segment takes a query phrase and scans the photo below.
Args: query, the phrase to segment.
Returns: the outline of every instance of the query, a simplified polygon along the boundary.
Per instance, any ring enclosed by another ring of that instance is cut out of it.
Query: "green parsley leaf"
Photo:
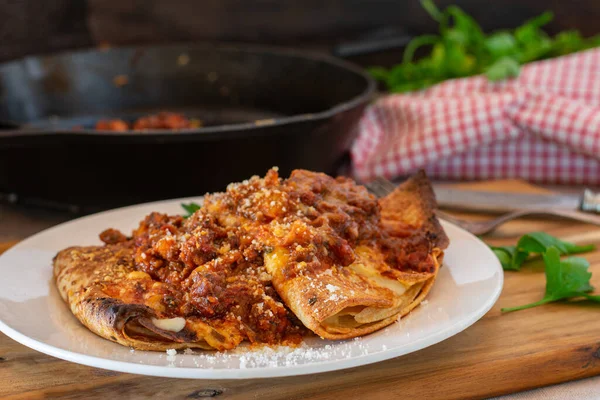
[[[421,3],[422,7],[427,11],[432,18],[438,22],[442,20],[443,16],[443,15],[432,0],[422,0]]]
[[[583,38],[579,32],[575,30],[571,30],[562,32],[556,35],[552,44],[548,52],[548,56],[554,57],[569,54],[578,51],[600,46],[600,36],[591,37],[587,39]]]
[[[499,260],[504,270],[518,270],[520,269],[513,266],[513,259],[515,255],[516,251],[516,246],[490,246],[492,250]]]
[[[380,67],[372,67],[367,69],[367,70],[375,79],[383,81],[387,80],[389,75],[388,71],[384,68]]]
[[[561,255],[567,255],[581,253],[591,251],[597,248],[593,245],[585,245],[581,246],[568,242],[563,241],[544,232],[532,232],[521,237],[516,246],[490,246],[500,261],[504,270],[510,270],[519,271],[523,263],[528,259],[531,254],[542,254],[546,252],[548,248],[553,247],[557,248]]]
[[[521,267],[524,262],[529,258],[530,254],[528,251],[519,250],[517,245],[517,250],[513,258],[512,265],[513,269],[517,270],[518,271]]]
[[[420,47],[427,45],[433,45],[437,44],[440,40],[439,36],[433,35],[423,35],[414,39],[409,43],[405,49],[403,56],[403,63],[406,64],[413,62],[414,54]]]
[[[500,311],[507,312],[521,310],[560,300],[582,297],[586,298],[590,300],[600,302],[600,296],[589,295],[588,293],[594,289],[589,283],[592,275],[588,270],[589,262],[582,258],[576,257],[572,257],[562,260],[560,258],[561,252],[556,246],[550,246],[543,255],[545,265],[546,283],[546,289],[545,296],[537,302],[515,307],[504,308]]]
[[[573,254],[591,251],[595,249],[595,245],[585,245],[581,246],[568,242],[563,241],[544,232],[532,232],[521,237],[518,242],[517,248],[522,251],[526,251],[530,253],[542,253],[552,246],[557,248],[562,255]]]
[[[487,77],[490,81],[498,81],[503,80],[509,78],[517,77],[520,72],[520,65],[518,61],[514,58],[509,56],[504,56],[496,61],[495,63],[488,67],[485,73]]]
[[[184,210],[185,210],[184,218],[188,218],[201,208],[202,207],[198,204],[193,202],[188,204],[182,203],[181,205]]]
[[[460,8],[452,4],[441,11],[432,0],[421,0],[421,5],[433,19],[439,23],[439,35],[424,35],[415,37],[404,50],[403,63],[388,69],[375,67],[369,70],[375,79],[384,83],[391,92],[409,92],[423,89],[448,79],[484,74],[493,82],[519,76],[521,65],[530,62],[563,55],[595,47],[600,46],[600,36],[584,38],[575,30],[561,32],[552,38],[541,28],[553,19],[552,12],[546,12],[527,21],[522,25],[513,30],[504,30],[486,35],[478,23]],[[415,52],[426,53],[426,48],[430,52],[419,59],[415,59]]]
[[[518,50],[517,43],[514,37],[511,33],[507,32],[499,32],[489,36],[485,40],[485,47],[486,49],[492,57],[513,56]]]
[[[540,15],[528,20],[521,26],[515,29],[515,33],[514,34],[515,38],[520,45],[535,45],[548,39],[547,34],[540,28],[553,20],[553,12],[547,11]]]
[[[600,303],[600,295],[591,295],[587,293],[583,293],[582,296],[588,300],[595,301]]]
[[[440,26],[440,33],[444,36],[461,34],[463,43],[473,48],[481,45],[485,36],[481,27],[473,18],[457,6],[451,5],[444,10]]]

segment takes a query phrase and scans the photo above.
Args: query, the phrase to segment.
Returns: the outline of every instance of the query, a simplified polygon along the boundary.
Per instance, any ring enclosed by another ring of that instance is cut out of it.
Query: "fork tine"
[[[375,184],[371,182],[369,182],[364,184],[368,191],[375,195],[377,197],[382,197],[382,194],[379,187]]]
[[[363,185],[367,188],[367,189],[378,197],[383,197],[387,195],[389,193],[387,189],[381,185],[381,183],[376,179],[375,179]]]
[[[378,197],[384,197],[393,191],[397,187],[393,183],[385,178],[379,176],[364,185],[370,191]]]
[[[383,188],[385,188],[388,192],[388,193],[393,191],[396,189],[396,185],[389,180],[383,177],[379,176],[375,179]]]

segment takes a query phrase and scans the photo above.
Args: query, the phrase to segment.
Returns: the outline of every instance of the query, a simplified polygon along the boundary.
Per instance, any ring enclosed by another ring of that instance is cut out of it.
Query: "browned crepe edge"
[[[433,286],[439,270],[436,262],[436,270],[432,277],[427,280],[419,293],[410,304],[397,313],[380,321],[363,327],[355,328],[348,328],[348,332],[342,333],[333,333],[328,331],[322,327],[319,320],[318,322],[313,316],[307,321],[303,321],[305,326],[324,339],[339,340],[348,339],[369,334],[379,330],[395,322],[406,315],[421,303],[425,298]]]
[[[114,342],[140,350],[163,351],[169,349],[195,348],[214,349],[203,340],[198,340],[196,334],[185,329],[176,333],[163,330],[153,326],[150,322],[151,318],[158,318],[157,313],[148,306],[137,304],[127,304],[117,299],[111,298],[90,286],[98,280],[94,271],[104,271],[118,267],[109,261],[97,261],[98,269],[87,263],[94,263],[95,261],[78,260],[73,256],[81,251],[93,251],[99,248],[109,252],[111,248],[96,246],[88,247],[73,247],[62,250],[55,256],[53,270],[58,290],[73,314],[81,323],[97,335]],[[129,336],[127,332],[129,324],[136,324],[146,330],[149,336],[147,340],[140,340]]]
[[[416,196],[420,204],[420,208],[425,214],[425,221],[419,229],[428,232],[434,246],[442,250],[446,249],[449,244],[449,238],[440,223],[435,213],[438,206],[433,188],[424,170],[419,171],[402,183],[392,192],[379,200],[382,209],[386,208],[390,211],[400,211],[394,204],[394,199],[402,195],[403,193],[408,192]]]

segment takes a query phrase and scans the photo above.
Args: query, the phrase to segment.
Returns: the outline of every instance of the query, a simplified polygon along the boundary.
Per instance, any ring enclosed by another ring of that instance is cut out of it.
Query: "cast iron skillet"
[[[263,175],[271,166],[278,166],[283,177],[296,167],[335,174],[354,137],[353,127],[374,93],[375,83],[367,74],[347,63],[330,57],[272,48],[226,45],[170,45],[75,52],[43,57],[31,57],[0,65],[0,117],[4,129],[0,131],[0,191],[16,194],[12,199],[26,199],[93,210],[159,199],[196,195],[224,189],[227,183],[245,179],[254,174]],[[92,130],[97,119],[109,117],[131,118],[160,110],[182,111],[205,122],[203,128],[177,131],[113,132]]]

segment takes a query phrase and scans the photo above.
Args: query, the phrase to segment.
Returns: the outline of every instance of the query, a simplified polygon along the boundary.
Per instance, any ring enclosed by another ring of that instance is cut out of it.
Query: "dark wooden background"
[[[201,40],[218,40],[275,44],[299,47],[311,47],[327,50],[342,41],[359,39],[379,29],[390,28],[414,34],[434,31],[437,25],[425,14],[417,0],[157,0],[1,0],[0,5],[0,60],[16,58],[24,55],[93,46],[99,43],[122,44]],[[525,20],[546,10],[554,11],[557,19],[547,28],[550,32],[577,27],[587,36],[600,32],[600,3],[596,0],[487,0],[438,0],[438,5],[458,4],[475,17],[488,30],[516,26]],[[359,63],[369,63],[376,59],[372,58],[359,58]]]

